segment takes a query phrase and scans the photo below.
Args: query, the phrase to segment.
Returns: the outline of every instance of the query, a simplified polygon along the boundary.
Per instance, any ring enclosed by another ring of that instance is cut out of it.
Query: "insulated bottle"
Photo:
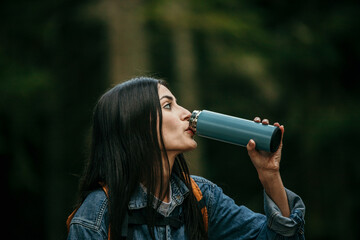
[[[200,111],[198,110],[194,110],[190,118],[190,128],[199,136],[246,147],[251,138],[255,141],[257,150],[261,150],[274,153],[277,150],[280,144],[282,134],[280,128],[272,125],[266,125],[252,121],[227,115],[205,110]]]

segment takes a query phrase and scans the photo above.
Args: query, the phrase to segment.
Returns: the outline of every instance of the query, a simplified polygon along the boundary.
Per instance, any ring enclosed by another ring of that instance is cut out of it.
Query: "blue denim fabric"
[[[255,213],[244,206],[237,206],[234,201],[223,193],[222,189],[213,183],[201,177],[193,176],[192,177],[201,189],[208,210],[209,218],[209,224],[208,233],[209,239],[304,239],[304,221],[305,207],[300,197],[294,193],[286,189],[291,213],[290,218],[283,217],[275,203],[264,193],[264,206],[266,215]],[[108,217],[107,210],[108,202],[106,196],[102,190],[98,190],[90,193],[76,213],[71,222],[68,240],[97,239],[107,239],[108,229]],[[172,211],[177,208],[182,212],[182,204],[189,190],[176,176],[171,177],[172,199],[171,207]],[[157,239],[187,239],[184,226],[177,229],[167,226],[165,227],[155,227],[155,235]],[[146,206],[147,195],[140,186],[129,202],[129,209],[139,209]],[[142,225],[134,227],[134,239],[151,239],[146,225]]]

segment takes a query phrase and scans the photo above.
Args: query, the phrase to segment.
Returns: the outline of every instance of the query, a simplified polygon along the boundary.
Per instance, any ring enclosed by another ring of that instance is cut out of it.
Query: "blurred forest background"
[[[76,201],[79,175],[87,155],[87,146],[93,106],[106,89],[129,78],[142,75],[153,76],[167,80],[182,105],[190,110],[206,109],[250,119],[258,116],[282,123],[286,129],[281,170],[285,186],[299,194],[306,203],[306,239],[360,239],[360,211],[360,161],[359,157],[360,113],[360,1],[305,0],[301,1],[261,0],[179,0],[175,1],[157,0],[140,1],[136,0],[1,0],[0,6],[0,143],[1,179],[6,188],[2,192],[4,226],[2,236],[9,235],[13,239],[66,239],[65,221]],[[243,204],[258,212],[263,212],[262,186],[244,148],[199,138],[199,148],[187,157],[193,173],[203,175],[219,185],[239,204]]]

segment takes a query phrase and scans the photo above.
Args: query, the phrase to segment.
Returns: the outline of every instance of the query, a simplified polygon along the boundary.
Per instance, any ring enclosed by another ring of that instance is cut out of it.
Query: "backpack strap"
[[[77,207],[68,217],[66,221],[67,231],[68,233],[70,230],[70,225],[71,221],[73,218],[79,207]]]
[[[195,196],[198,202],[199,206],[200,207],[203,218],[205,231],[207,234],[208,230],[208,214],[205,202],[205,199],[204,199],[201,191],[199,187],[193,178],[190,177],[191,181],[192,189]]]
[[[169,225],[172,227],[177,229],[181,227],[184,223],[184,219],[183,215],[178,212],[175,212],[173,216],[170,216],[166,217],[155,211],[155,218],[156,226],[164,226]],[[146,210],[147,209],[144,208],[140,209],[128,210],[129,216],[128,224],[131,225],[143,225],[147,223],[146,220]]]

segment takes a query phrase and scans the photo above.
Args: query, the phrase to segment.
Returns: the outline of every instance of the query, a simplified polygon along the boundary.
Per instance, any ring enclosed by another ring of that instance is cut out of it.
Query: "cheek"
[[[163,139],[166,146],[167,147],[173,147],[181,138],[181,124],[180,124],[178,119],[175,118],[168,114],[164,113],[163,115],[162,130]]]
[[[165,138],[169,138],[175,135],[178,129],[177,124],[176,126],[175,121],[170,120],[172,119],[165,118],[167,119],[163,119],[162,133],[165,141]],[[166,139],[168,140],[170,139]]]

